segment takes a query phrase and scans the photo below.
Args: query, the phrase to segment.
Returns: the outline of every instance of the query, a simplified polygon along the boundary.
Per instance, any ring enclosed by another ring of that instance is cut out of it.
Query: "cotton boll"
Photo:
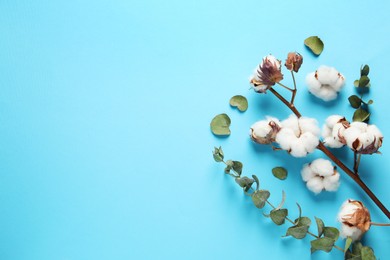
[[[317,80],[315,76],[315,72],[311,72],[313,73],[309,73],[306,77],[306,85],[307,85],[313,88],[314,89],[319,89],[321,87],[321,83]]]
[[[295,157],[305,157],[307,154],[308,153],[307,150],[302,142],[302,140],[297,138],[291,142],[290,154]]]
[[[350,128],[351,127],[358,129],[362,132],[366,132],[367,131],[367,127],[368,127],[367,123],[361,122],[353,122],[350,124]]]
[[[251,126],[250,135],[254,134],[259,137],[265,137],[272,129],[267,121],[263,120],[257,122]]]
[[[334,168],[331,162],[330,161],[325,159],[320,158],[313,161],[310,166],[313,172],[320,176],[329,176],[333,174],[334,172]]]
[[[318,126],[318,121],[313,118],[301,117],[299,120],[299,127],[301,130],[301,132],[311,132],[313,135],[318,136],[320,133],[320,129]]]
[[[329,176],[328,176],[323,179],[324,189],[328,191],[337,191],[338,188],[340,184],[339,179],[340,179],[340,175],[336,170],[335,173],[333,175]]]
[[[353,241],[359,240],[362,235],[363,232],[359,229],[356,227],[350,227],[344,224],[341,225],[340,236],[344,238],[351,237]]]
[[[324,138],[324,140],[323,141],[326,146],[333,148],[340,148],[345,145],[344,144],[337,140],[335,137],[331,136],[330,137]]]
[[[307,153],[311,153],[315,150],[319,143],[319,138],[311,133],[310,132],[306,132],[301,135],[299,139],[301,140],[301,142],[305,149]]]
[[[363,133],[359,136],[359,140],[362,144],[363,148],[367,147],[368,146],[374,142],[376,137],[371,134],[367,133]]]
[[[292,141],[297,139],[297,137],[295,135],[293,130],[289,128],[282,128],[276,136],[275,140],[279,145],[281,149],[285,150],[289,150],[291,149]]]
[[[333,115],[329,116],[326,120],[326,124],[329,128],[333,128],[333,126],[337,124],[340,120],[344,118],[343,116],[339,115]]]
[[[359,136],[361,134],[361,130],[357,128],[350,126],[352,127],[350,127],[344,131],[344,136],[347,144],[352,150],[352,145]]]
[[[340,74],[339,78],[337,80],[334,84],[333,87],[336,91],[340,91],[341,89],[345,84],[345,80],[344,76]]]
[[[305,164],[302,169],[301,172],[301,174],[303,181],[307,182],[308,181],[312,178],[316,176],[316,174],[311,170],[313,169],[311,169],[309,164]]]
[[[325,85],[324,86],[320,88],[320,90],[316,93],[312,93],[316,96],[321,99],[325,101],[329,101],[333,100],[337,98],[337,91],[336,91],[332,88]]]
[[[330,137],[332,134],[332,128],[331,128],[327,125],[323,125],[321,135],[323,138]]]
[[[281,122],[282,128],[288,128],[292,130],[296,136],[299,136],[300,130],[299,126],[299,122],[298,118],[294,115],[290,115],[289,117]]]
[[[320,193],[324,188],[323,182],[321,177],[312,177],[306,184],[307,188],[316,194]]]

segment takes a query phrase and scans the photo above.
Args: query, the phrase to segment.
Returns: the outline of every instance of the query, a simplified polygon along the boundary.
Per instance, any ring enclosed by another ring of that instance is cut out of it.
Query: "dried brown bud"
[[[253,86],[255,90],[260,93],[265,93],[271,86],[275,85],[275,83],[279,82],[283,79],[283,75],[281,72],[281,61],[277,60],[274,56],[270,55],[264,57],[262,63],[258,67],[253,76],[251,77],[250,82]]]
[[[285,65],[287,69],[291,71],[298,72],[298,71],[301,66],[303,62],[303,56],[296,52],[290,52],[289,54],[288,52],[288,57],[287,57]]]
[[[342,206],[339,214],[338,219],[342,224],[341,234],[345,237],[350,237],[354,240],[359,240],[365,232],[369,230],[371,225],[371,221],[370,214],[368,210],[363,204],[362,202],[356,200],[352,200],[348,199]]]

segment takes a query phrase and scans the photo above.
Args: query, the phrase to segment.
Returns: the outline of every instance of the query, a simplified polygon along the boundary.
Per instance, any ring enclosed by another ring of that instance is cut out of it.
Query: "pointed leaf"
[[[286,209],[276,209],[278,210],[273,210],[270,212],[270,216],[273,222],[277,225],[281,225],[285,223],[285,219],[288,214],[288,210]]]
[[[281,180],[285,180],[287,177],[287,170],[285,168],[281,167],[276,167],[272,169],[272,172],[275,177]]]
[[[361,242],[357,241],[355,241],[352,245],[352,254],[355,255],[356,255],[360,256],[361,254],[361,250],[363,246],[362,246]]]
[[[347,251],[351,245],[352,243],[352,238],[350,237],[349,236],[346,240],[344,250],[344,252],[348,252]]]
[[[232,169],[234,164],[232,160],[227,160],[226,162],[226,166],[224,170],[226,174],[229,174],[231,170]]]
[[[307,226],[295,226],[288,228],[286,235],[287,236],[291,235],[292,236],[297,239],[301,239],[305,237],[307,233],[309,227]]]
[[[232,107],[237,107],[238,110],[242,112],[246,111],[248,107],[248,103],[247,99],[244,96],[238,95],[234,96],[230,99],[230,102],[229,102]]]
[[[354,109],[355,107],[355,109],[360,107],[362,102],[361,98],[360,98],[356,95],[352,95],[348,98],[349,102]]]
[[[312,36],[305,39],[304,44],[317,56],[321,54],[324,48],[324,45],[322,41],[319,37],[315,36]]]
[[[361,76],[368,76],[370,70],[368,65],[364,65],[364,66],[361,70]]]
[[[239,175],[241,175],[242,171],[243,165],[240,161],[233,161],[232,169]]]
[[[224,154],[221,147],[217,148],[218,147],[215,147],[213,153],[213,157],[216,162],[222,162],[224,158]]]
[[[354,112],[353,117],[353,121],[356,122],[362,122],[367,121],[370,115],[370,113],[364,109],[363,108],[359,108]]]
[[[258,190],[260,186],[260,183],[258,177],[256,175],[252,175],[252,177],[256,183],[256,190]]]
[[[210,124],[210,126],[212,133],[218,136],[226,136],[231,134],[229,127],[231,123],[231,121],[228,115],[226,114],[219,114],[213,118]]]
[[[311,241],[311,253],[316,252],[314,251],[321,250],[326,252],[330,252],[332,249],[335,241],[332,239],[327,237],[323,237]]]
[[[296,202],[299,212],[299,216],[297,220],[299,220],[301,217],[302,209],[301,211],[301,206],[297,203]],[[294,223],[296,226],[298,224],[296,220]]]
[[[359,78],[359,83],[358,87],[365,87],[369,84],[370,80],[367,76],[361,76],[360,80]]]
[[[264,207],[267,200],[270,196],[270,192],[267,190],[256,190],[252,195],[252,200],[256,207],[261,209],[262,208]]]
[[[376,260],[376,258],[372,249],[372,248],[365,246],[363,246],[361,250],[361,256],[362,260]]]
[[[338,239],[339,235],[339,230],[337,228],[331,227],[324,227],[324,236],[332,239],[336,241]]]
[[[317,224],[318,236],[321,237],[323,233],[324,226],[324,222],[319,218],[315,217],[316,223]]]

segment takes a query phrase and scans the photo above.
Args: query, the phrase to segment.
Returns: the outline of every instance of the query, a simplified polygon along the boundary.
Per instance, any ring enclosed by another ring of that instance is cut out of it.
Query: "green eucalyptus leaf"
[[[355,241],[352,245],[352,253],[353,255],[357,255],[360,256],[361,254],[361,250],[363,246],[360,241]]]
[[[232,107],[237,107],[238,110],[242,112],[246,111],[248,107],[248,103],[247,99],[244,96],[238,95],[234,96],[230,99],[230,102],[229,102]]]
[[[288,215],[288,210],[286,209],[275,209],[270,212],[270,216],[273,222],[277,225],[281,225],[285,223],[286,216]]]
[[[287,173],[288,173],[286,169],[282,167],[276,167],[272,169],[272,172],[275,177],[281,180],[285,180],[287,177]]]
[[[368,76],[370,70],[368,65],[364,65],[362,69],[361,70],[361,76]]]
[[[317,56],[321,54],[324,48],[324,44],[320,38],[316,36],[312,36],[305,39],[304,44]]]
[[[213,157],[216,162],[222,162],[224,158],[224,154],[222,149],[220,146],[219,148],[215,147],[213,153]]]
[[[311,224],[311,222],[310,218],[306,217],[299,217],[301,218],[297,218],[294,222],[296,226],[308,226],[308,228]]]
[[[360,253],[359,255],[355,255],[351,253],[352,252],[348,250],[345,254],[345,255],[344,259],[347,260],[361,260]]]
[[[235,178],[236,183],[240,186],[240,187],[245,188],[249,187],[249,189],[254,182],[254,180],[245,176],[243,177]]]
[[[350,104],[351,104],[352,107],[356,109],[360,107],[362,102],[361,98],[360,98],[356,95],[351,95],[348,99]]]
[[[256,207],[261,209],[262,208],[264,207],[267,200],[270,196],[270,192],[267,190],[256,190],[252,195],[252,200]]]
[[[364,109],[363,108],[359,108],[354,112],[353,117],[353,121],[356,122],[364,122],[368,120],[370,115],[370,113]]]
[[[292,226],[294,227],[289,227],[287,231],[286,236],[290,236],[290,235],[297,239],[301,239],[305,237],[307,233],[309,227],[307,226]]]
[[[365,87],[369,84],[370,80],[367,76],[361,76],[361,79],[360,77],[358,87],[363,88],[361,87]]]
[[[338,239],[339,235],[339,230],[337,228],[331,227],[324,227],[324,236],[332,239],[336,241]]]
[[[347,251],[350,247],[352,243],[352,238],[350,237],[349,236],[346,240],[344,250],[344,252],[348,252]]]
[[[231,121],[228,115],[226,114],[219,114],[213,118],[210,124],[211,129],[212,133],[218,136],[227,136],[231,134],[229,127],[231,123]]]
[[[373,100],[369,100],[367,103],[367,105],[370,105],[374,103],[374,101]]]
[[[332,249],[335,242],[333,239],[327,237],[323,237],[311,241],[311,253],[313,253],[318,250],[321,250],[326,252],[330,252]]]
[[[232,169],[237,173],[239,174],[237,175],[241,175],[242,171],[243,165],[240,161],[233,161]]]
[[[373,248],[371,248],[367,246],[363,246],[361,250],[361,259],[364,260],[376,260],[376,258],[372,249]]]
[[[318,233],[318,237],[321,237],[323,233],[324,227],[324,222],[319,218],[315,217],[316,222],[317,226]]]

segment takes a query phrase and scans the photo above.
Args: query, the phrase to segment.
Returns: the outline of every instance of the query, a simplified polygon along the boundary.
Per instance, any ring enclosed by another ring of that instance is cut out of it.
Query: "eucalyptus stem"
[[[370,224],[373,226],[390,226],[390,223],[379,223],[371,222]]]
[[[293,104],[294,104],[295,97],[297,92],[296,82],[294,74],[294,72],[295,71],[291,70],[292,80],[293,78],[294,90],[292,91],[292,95],[290,103]]]
[[[350,177],[357,183],[370,198],[381,210],[390,220],[390,212],[367,186],[358,175],[351,170],[342,162],[327,148],[325,146],[321,141],[317,147],[317,149],[321,151],[338,166]],[[271,87],[269,90],[281,101],[299,118],[302,116],[295,106],[290,102],[289,102],[274,89]]]

